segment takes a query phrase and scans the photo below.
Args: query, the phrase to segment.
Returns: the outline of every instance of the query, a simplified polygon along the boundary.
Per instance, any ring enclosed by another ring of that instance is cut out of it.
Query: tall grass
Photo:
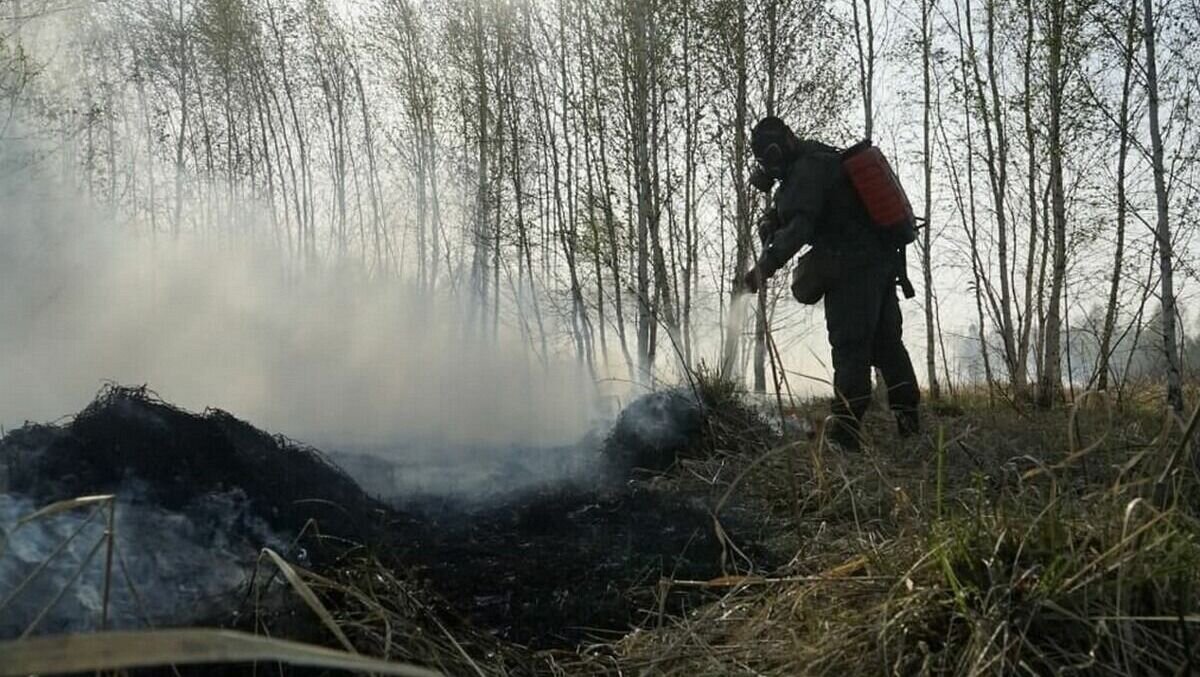
[[[624,669],[674,675],[766,674],[771,675],[1167,675],[1190,674],[1200,668],[1200,532],[1198,488],[1187,446],[1196,418],[1161,425],[1162,414],[1143,406],[1119,405],[1102,396],[1084,396],[1065,412],[982,409],[973,400],[950,403],[951,418],[935,418],[934,433],[922,442],[901,444],[881,429],[885,420],[871,422],[874,444],[858,455],[824,451],[830,475],[839,478],[824,500],[806,502],[791,568],[732,588],[713,603],[656,631],[636,633],[607,649]],[[781,504],[787,495],[778,464],[739,480],[743,486],[761,482]],[[598,655],[584,655],[580,669],[604,672]],[[820,486],[811,469],[802,480],[809,490]]]

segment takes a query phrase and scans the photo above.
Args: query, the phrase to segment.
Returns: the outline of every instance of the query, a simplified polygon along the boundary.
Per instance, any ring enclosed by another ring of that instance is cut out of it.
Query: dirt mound
[[[677,458],[694,448],[701,440],[704,429],[704,409],[700,402],[689,393],[676,389],[649,393],[631,402],[619,415],[605,449],[615,472],[621,475],[634,467],[657,471],[665,470],[675,463]]]
[[[707,457],[721,454],[760,450],[770,446],[778,437],[766,420],[742,400],[736,383],[707,372],[696,373],[692,388],[681,387],[652,392],[633,400],[620,414],[606,442],[605,451],[612,473],[622,480],[632,470],[665,471],[681,459]]]
[[[223,411],[211,408],[200,414],[189,413],[164,402],[147,389],[115,386],[105,387],[93,402],[66,425],[28,425],[7,434],[0,442],[0,461],[7,469],[7,491],[24,495],[42,503],[91,494],[112,492],[133,479],[145,487],[145,499],[167,510],[179,510],[206,495],[240,490],[247,498],[254,514],[275,529],[296,534],[314,519],[323,533],[360,542],[374,540],[387,513],[383,505],[370,498],[355,482],[315,450],[278,435],[270,435]]]

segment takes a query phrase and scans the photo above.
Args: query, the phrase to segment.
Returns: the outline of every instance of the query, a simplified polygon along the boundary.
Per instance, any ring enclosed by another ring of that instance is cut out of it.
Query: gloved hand
[[[757,265],[752,268],[739,280],[734,280],[734,289],[736,293],[757,293],[766,278],[763,274],[763,272]]]

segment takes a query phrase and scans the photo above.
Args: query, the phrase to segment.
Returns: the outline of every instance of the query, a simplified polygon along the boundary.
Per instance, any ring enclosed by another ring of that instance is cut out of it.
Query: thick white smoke
[[[105,381],[149,385],[169,401],[188,408],[221,407],[262,427],[319,445],[404,449],[406,454],[436,453],[438,445],[547,446],[576,441],[593,423],[593,382],[568,360],[543,366],[518,337],[480,338],[461,302],[448,294],[423,294],[396,280],[370,280],[352,270],[288,272],[275,247],[211,241],[134,235],[130,226],[102,216],[103,211],[50,182],[27,174],[0,184],[0,384],[0,423],[9,428],[26,420],[47,421],[81,409]]]

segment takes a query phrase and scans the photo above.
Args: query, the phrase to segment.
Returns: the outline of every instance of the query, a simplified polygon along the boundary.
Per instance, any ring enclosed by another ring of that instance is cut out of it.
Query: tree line
[[[1166,383],[1168,400],[1178,411],[1189,366],[1200,352],[1184,311],[1195,277],[1197,58],[1188,47],[1200,26],[1200,7],[1187,0],[472,0],[370,0],[113,0],[81,6],[57,0],[7,0],[0,50],[0,93],[9,104],[9,136],[36,137],[61,177],[150,237],[254,238],[276,246],[300,268],[352,262],[369,275],[395,277],[427,290],[470,297],[470,330],[486,336],[514,327],[540,357],[565,348],[595,373],[639,380],[707,356],[702,343],[732,310],[730,282],[751,264],[758,248],[753,225],[765,200],[746,185],[749,127],[764,114],[784,117],[799,133],[843,146],[870,136],[892,156],[925,223],[911,261],[922,294],[910,342],[924,344],[926,385],[934,396],[978,379],[994,397],[1054,404],[1072,387],[1113,388],[1141,375]],[[771,335],[799,321],[782,276],[755,298],[753,318],[726,342],[758,391],[769,389]]]

